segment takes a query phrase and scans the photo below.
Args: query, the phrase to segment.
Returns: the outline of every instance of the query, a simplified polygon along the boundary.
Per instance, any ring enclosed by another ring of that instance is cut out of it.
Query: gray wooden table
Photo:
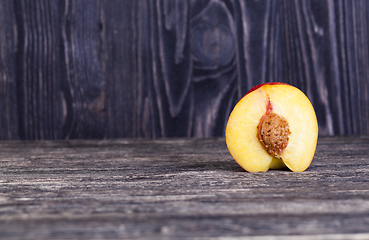
[[[228,153],[224,139],[107,140],[99,141],[51,141],[29,142],[0,142],[0,238],[21,239],[77,238],[84,239],[118,238],[143,239],[197,238],[202,239],[223,238],[238,239],[244,237],[256,239],[369,239],[369,137],[320,137],[313,164],[303,173],[275,170],[264,173],[251,174],[240,168]]]

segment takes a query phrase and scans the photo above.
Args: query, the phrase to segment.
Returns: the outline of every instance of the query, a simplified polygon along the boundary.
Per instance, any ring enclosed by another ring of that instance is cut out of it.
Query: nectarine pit
[[[289,135],[291,134],[288,122],[284,117],[278,114],[273,112],[273,108],[269,100],[267,107],[266,112],[261,118],[258,127],[257,136],[263,148],[273,157],[280,158],[283,151],[287,146],[289,139]]]

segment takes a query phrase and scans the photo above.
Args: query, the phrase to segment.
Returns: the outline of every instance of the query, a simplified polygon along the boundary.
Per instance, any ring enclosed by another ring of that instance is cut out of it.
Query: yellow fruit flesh
[[[246,170],[250,172],[264,172],[268,170],[272,160],[272,158],[263,148],[257,139],[257,127],[261,118],[265,112],[265,107],[268,102],[267,94],[263,91],[257,90],[250,93],[239,101],[233,110],[229,118],[226,129],[226,141],[229,151],[239,165]]]
[[[318,126],[314,110],[308,98],[298,89],[289,85],[263,85],[262,87],[248,94],[236,105],[229,118],[226,129],[226,138],[227,146],[231,154],[239,165],[249,172],[261,172],[266,171],[270,168],[276,169],[286,166],[293,171],[301,172],[305,170],[310,164],[314,156],[318,134]],[[257,127],[261,118],[265,114],[267,104],[270,99],[274,112],[284,117],[289,124],[291,133],[288,144],[281,155],[281,159],[274,158],[265,151],[256,137],[257,133]]]
[[[277,88],[273,88],[272,91],[268,91],[271,86],[266,86],[266,91],[269,92],[269,96],[273,105],[273,110],[277,113],[285,117],[289,124],[291,133],[288,144],[281,156],[286,166],[293,171],[300,172],[305,170],[310,164],[315,153],[318,135],[318,127],[315,112],[308,98],[298,89],[287,85],[282,85]]]

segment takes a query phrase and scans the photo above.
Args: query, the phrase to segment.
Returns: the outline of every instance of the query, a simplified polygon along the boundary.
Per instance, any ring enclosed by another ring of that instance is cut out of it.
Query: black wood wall
[[[0,139],[46,139],[142,137],[149,138],[194,136],[198,137],[223,136],[228,115],[237,101],[254,85],[270,81],[281,81],[295,85],[307,94],[316,109],[321,135],[369,134],[369,1],[365,0],[258,0],[36,0],[0,0]]]

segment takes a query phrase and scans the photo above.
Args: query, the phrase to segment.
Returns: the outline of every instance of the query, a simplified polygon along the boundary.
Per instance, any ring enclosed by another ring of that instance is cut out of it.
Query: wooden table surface
[[[315,157],[311,166],[304,173],[276,170],[254,174],[246,172],[237,165],[228,152],[223,138],[209,139],[191,139],[72,141],[0,142],[0,239],[42,239],[59,238],[100,239],[104,238],[155,239],[187,238],[194,239],[241,239],[247,235],[252,239],[369,239],[369,136],[363,137],[320,137]]]

